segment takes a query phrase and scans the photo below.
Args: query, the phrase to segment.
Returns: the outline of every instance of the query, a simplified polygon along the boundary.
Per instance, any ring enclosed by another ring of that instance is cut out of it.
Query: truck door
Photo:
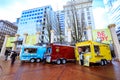
[[[48,47],[47,50],[46,54],[47,58],[46,56],[46,62],[49,62],[47,63],[51,62],[51,55],[52,51],[51,47]]]

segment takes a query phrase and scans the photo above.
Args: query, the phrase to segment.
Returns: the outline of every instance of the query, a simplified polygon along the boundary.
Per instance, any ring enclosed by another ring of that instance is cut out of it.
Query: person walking
[[[8,57],[10,52],[7,50],[6,49],[4,56],[5,54],[5,61],[7,61]]]
[[[14,51],[11,52],[11,58],[10,56],[11,60],[11,65],[13,65],[16,59],[17,55],[18,54]]]

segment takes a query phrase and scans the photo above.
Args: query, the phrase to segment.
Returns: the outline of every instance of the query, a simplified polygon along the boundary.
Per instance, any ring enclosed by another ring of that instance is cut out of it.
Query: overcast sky
[[[41,7],[47,5],[52,5],[53,9],[56,10],[62,9],[62,5],[66,3],[66,1],[69,1],[67,0],[0,0],[0,21],[2,19],[3,20],[7,20],[11,22],[15,22],[16,20],[16,18],[20,17],[23,10],[31,9],[32,8]]]

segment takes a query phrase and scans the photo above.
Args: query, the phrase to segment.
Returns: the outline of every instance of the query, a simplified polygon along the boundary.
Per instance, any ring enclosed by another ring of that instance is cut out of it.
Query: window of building
[[[90,15],[90,12],[87,12],[87,15]]]
[[[29,12],[32,13],[32,11]]]
[[[44,37],[45,36],[42,36],[42,40]]]
[[[88,16],[88,20],[92,19],[90,18],[92,17]]]
[[[37,10],[34,11],[37,12]]]
[[[87,11],[89,11],[89,8],[86,8]]]
[[[43,14],[43,12],[39,13],[42,14]]]
[[[31,15],[34,16],[34,14]]]
[[[42,34],[44,34],[44,31],[42,31]]]
[[[69,14],[69,10],[68,9],[67,14]]]

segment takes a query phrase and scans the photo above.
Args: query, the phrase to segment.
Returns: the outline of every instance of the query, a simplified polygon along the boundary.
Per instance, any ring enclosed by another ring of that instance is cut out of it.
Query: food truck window
[[[95,44],[94,49],[95,53],[99,55],[100,53],[99,46],[96,46]]]
[[[90,47],[91,46],[85,46],[85,51],[86,53],[91,52]]]
[[[91,46],[80,46],[81,49],[82,47],[83,52],[87,53],[90,52],[91,52],[90,47]],[[79,48],[79,47],[78,46],[78,48]]]
[[[26,48],[24,49],[25,53],[31,53],[29,54],[37,53],[37,48]]]

